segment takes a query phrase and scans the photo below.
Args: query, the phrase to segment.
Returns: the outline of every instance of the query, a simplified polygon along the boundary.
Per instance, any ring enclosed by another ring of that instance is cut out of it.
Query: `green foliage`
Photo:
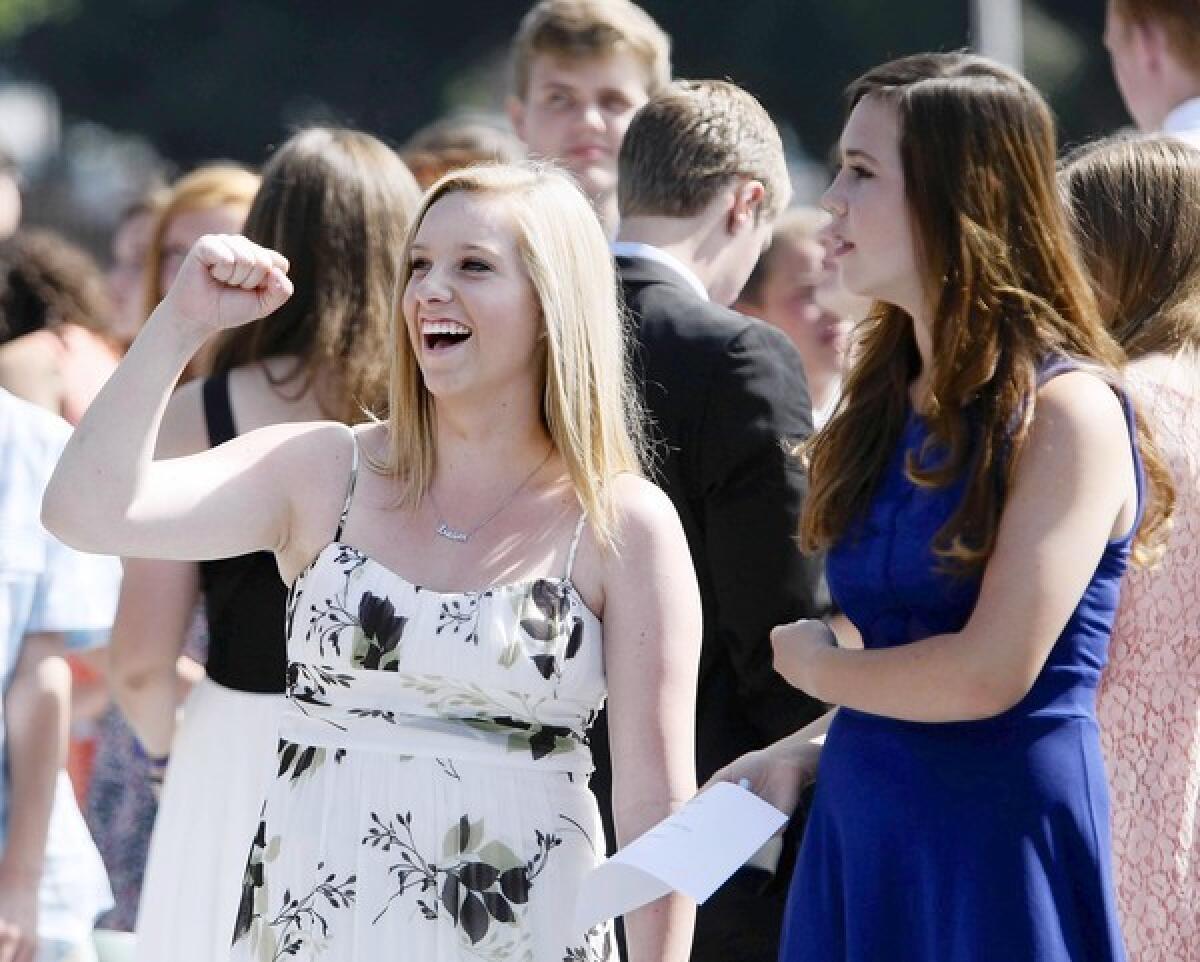
[[[256,163],[299,122],[336,122],[359,126],[398,142],[464,97],[475,107],[500,107],[504,93],[506,44],[531,0],[453,0],[443,3],[301,0],[0,0],[0,37],[14,37],[10,62],[19,72],[53,86],[68,114],[148,136],[163,152],[184,164],[221,156]],[[823,158],[836,138],[842,119],[841,92],[847,82],[876,62],[920,50],[954,50],[968,44],[969,0],[836,0],[641,0],[672,37],[677,76],[726,77],[751,89],[814,157]],[[1124,120],[1098,34],[1104,5],[1093,0],[1039,0],[1036,6],[1077,38],[1069,67],[1064,63],[1065,49],[1043,25],[1029,66],[1064,119],[1068,138],[1109,129]]]
[[[0,41],[16,37],[37,23],[54,18],[66,18],[77,11],[78,0],[0,0]]]

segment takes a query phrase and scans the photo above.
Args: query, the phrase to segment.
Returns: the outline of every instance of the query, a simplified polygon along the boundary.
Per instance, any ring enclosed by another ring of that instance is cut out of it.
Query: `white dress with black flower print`
[[[292,587],[287,614],[289,673],[277,768],[247,865],[231,957],[238,961],[523,960],[530,962],[596,962],[618,957],[610,929],[575,932],[571,925],[578,882],[600,859],[604,844],[596,804],[586,782],[593,764],[583,734],[605,696],[600,622],[579,597],[567,576],[500,586],[476,593],[441,593],[415,586],[350,546],[336,541],[327,546]]]

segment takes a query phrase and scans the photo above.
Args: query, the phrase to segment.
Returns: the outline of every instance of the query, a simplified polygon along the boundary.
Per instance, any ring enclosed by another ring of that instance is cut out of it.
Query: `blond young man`
[[[1145,132],[1164,131],[1200,148],[1200,4],[1178,0],[1109,0],[1104,41],[1109,51],[1116,80],[1127,108],[1139,128]]]
[[[523,18],[512,44],[512,92],[506,105],[514,129],[532,155],[557,162],[570,171],[589,197],[610,237],[615,233],[617,218],[616,182],[618,152],[634,112],[670,80],[670,39],[645,11],[627,0],[541,0]]]
[[[783,332],[728,309],[755,264],[791,194],[780,136],[764,109],[748,93],[727,82],[676,82],[652,97],[631,122],[619,157],[619,235],[614,247],[625,298],[634,325],[636,370],[661,457],[657,479],[680,513],[701,590],[704,626],[697,706],[697,764],[701,781],[740,754],[762,747],[812,721],[823,708],[774,673],[769,632],[776,625],[818,615],[826,605],[818,560],[801,555],[794,539],[807,483],[799,465],[784,449],[812,433],[811,408],[800,357]],[[785,887],[762,895],[765,872],[745,870],[699,910],[692,960],[775,960]],[[593,736],[598,766],[604,766],[603,731]],[[601,770],[592,782],[603,800],[607,773]]]

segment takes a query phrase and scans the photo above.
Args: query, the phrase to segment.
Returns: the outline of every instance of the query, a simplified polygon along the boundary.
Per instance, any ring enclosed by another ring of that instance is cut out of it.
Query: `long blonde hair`
[[[605,235],[588,201],[566,175],[551,166],[527,164],[476,166],[447,174],[430,188],[412,220],[401,257],[393,317],[394,358],[390,385],[389,456],[382,468],[401,483],[401,505],[414,508],[431,484],[436,459],[433,402],[425,386],[402,311],[402,295],[411,275],[410,250],[429,208],[454,192],[503,200],[510,215],[518,249],[540,305],[545,347],[542,360],[542,419],[561,457],[599,543],[612,547],[617,516],[609,482],[621,472],[642,473],[642,419],[629,371],[627,327],[618,303],[616,276]]]

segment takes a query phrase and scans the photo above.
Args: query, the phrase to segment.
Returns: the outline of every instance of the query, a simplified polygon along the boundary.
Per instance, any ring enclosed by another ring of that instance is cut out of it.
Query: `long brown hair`
[[[850,110],[867,96],[893,106],[898,114],[904,181],[932,316],[933,367],[925,416],[930,435],[923,450],[909,454],[907,472],[916,484],[940,489],[965,476],[959,507],[934,538],[934,551],[944,565],[963,574],[980,570],[992,552],[1006,495],[1031,423],[1039,366],[1054,356],[1076,358],[1114,378],[1122,354],[1102,326],[1060,204],[1055,183],[1056,128],[1047,105],[1031,84],[1014,72],[978,56],[952,53],[912,55],[870,70],[847,89]],[[899,438],[907,414],[909,385],[921,366],[911,317],[897,306],[879,304],[864,325],[856,361],[848,375],[837,414],[809,448],[812,485],[801,524],[801,540],[810,548],[829,545],[863,514]],[[1162,485],[1170,486],[1139,420],[1151,495],[1138,536],[1139,547],[1164,524]]]
[[[1073,227],[1098,294],[1101,318],[1132,361],[1154,353],[1177,354],[1185,350],[1200,351],[1200,151],[1170,136],[1118,136],[1086,145],[1067,155],[1060,166],[1059,182]]]
[[[290,356],[298,362],[281,383],[297,382],[301,393],[316,385],[319,403],[327,416],[349,423],[362,419],[363,411],[383,412],[386,403],[390,354],[389,329],[399,253],[411,215],[420,199],[415,180],[394,151],[369,134],[346,129],[309,128],[293,136],[275,152],[263,169],[263,181],[247,216],[244,235],[287,256],[295,293],[280,309],[257,323],[228,331],[217,345],[212,366],[213,374],[270,357]],[[316,379],[319,372],[333,377]]]

